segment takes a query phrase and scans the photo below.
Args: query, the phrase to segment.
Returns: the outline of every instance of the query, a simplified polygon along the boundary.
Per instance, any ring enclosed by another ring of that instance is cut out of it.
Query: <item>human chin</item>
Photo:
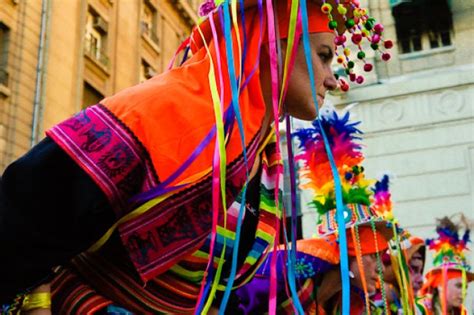
[[[367,290],[369,294],[376,292],[376,288],[375,281],[373,281],[369,280],[367,283]]]
[[[373,293],[377,290],[376,286],[378,279],[378,277],[374,276],[370,277],[366,277],[366,281],[367,289],[368,293]]]
[[[299,103],[305,105],[293,106],[289,106],[288,109],[288,114],[293,117],[299,119],[308,121],[312,121],[316,119],[317,115],[317,111],[315,106],[310,102]]]

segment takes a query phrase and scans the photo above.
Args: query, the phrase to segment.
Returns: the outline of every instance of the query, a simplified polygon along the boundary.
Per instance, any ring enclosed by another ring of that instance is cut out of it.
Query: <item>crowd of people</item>
[[[350,112],[340,112],[328,106],[320,108],[328,90],[348,91],[350,84],[363,84],[363,73],[374,69],[363,49],[371,49],[387,62],[393,42],[383,37],[383,29],[356,0],[205,1],[200,8],[201,21],[175,55],[184,55],[181,65],[107,98],[48,130],[45,139],[5,169],[0,182],[0,247],[2,251],[0,274],[0,305],[2,314],[278,314],[467,314],[464,304],[468,282],[474,280],[465,256],[470,224],[447,217],[439,219],[436,239],[425,242],[400,226],[393,212],[388,174],[377,180],[365,178],[359,122],[351,121]],[[296,239],[296,177],[302,189],[308,189],[313,196],[310,206],[318,213],[313,239]],[[282,204],[283,168],[279,125],[286,122],[292,204]],[[311,121],[313,126],[292,132],[290,117]],[[427,248],[435,252],[432,269],[423,277]],[[332,74],[333,58],[345,70],[345,78]],[[286,226],[285,208],[289,209],[291,227]],[[349,41],[358,51],[351,52]]]

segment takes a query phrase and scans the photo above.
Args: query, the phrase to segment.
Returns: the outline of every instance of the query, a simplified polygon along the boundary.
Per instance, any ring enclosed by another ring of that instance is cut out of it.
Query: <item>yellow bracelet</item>
[[[40,292],[38,293],[32,293],[25,295],[21,309],[21,311],[29,311],[35,309],[47,309],[51,308],[51,293],[47,292]]]

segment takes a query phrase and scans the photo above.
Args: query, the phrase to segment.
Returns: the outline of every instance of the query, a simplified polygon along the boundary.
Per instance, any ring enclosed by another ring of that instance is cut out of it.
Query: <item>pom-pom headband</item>
[[[371,72],[375,66],[366,60],[366,53],[362,47],[364,40],[368,43],[372,49],[380,54],[382,60],[387,61],[392,57],[387,51],[393,47],[393,41],[384,39],[383,35],[384,27],[373,18],[368,15],[368,10],[361,7],[359,0],[322,0],[321,3],[313,1],[308,1],[308,27],[309,33],[328,32],[335,32],[335,51],[337,63],[344,68],[345,73],[351,82],[362,84],[365,80],[364,75],[355,73],[355,66],[357,61],[363,62],[363,72]],[[275,6],[277,12],[279,27],[280,39],[287,38],[290,22],[289,16],[291,0],[286,1],[276,1]],[[228,1],[216,0],[207,0],[200,6],[199,13],[202,17],[206,16]],[[339,82],[340,89],[345,92],[349,90],[349,84],[344,78],[336,76]],[[358,50],[354,57],[348,45],[349,41],[356,45]],[[253,5],[255,1],[243,1],[245,7],[249,7]]]
[[[346,73],[349,77],[350,81],[361,84],[365,81],[363,75],[358,75],[354,72],[355,62],[358,59],[364,63],[363,68],[365,72],[371,72],[374,66],[365,60],[366,54],[362,47],[363,39],[367,40],[373,50],[380,53],[382,60],[387,61],[391,58],[390,54],[383,49],[391,49],[394,43],[390,40],[384,40],[383,35],[384,28],[382,24],[376,22],[376,20],[368,15],[368,10],[360,7],[359,0],[338,0],[330,1],[324,0],[320,10],[328,16],[329,22],[329,27],[335,31],[336,36],[335,40],[336,50],[336,61],[344,68]],[[347,36],[340,32],[340,23],[344,23],[345,30],[353,44],[358,47],[358,51],[356,55],[357,59],[351,58],[351,51],[347,46]],[[342,91],[346,91],[350,88],[346,81],[340,78],[340,86]],[[334,9],[342,17],[342,21],[337,21],[333,16]],[[335,6],[330,3],[333,2]]]

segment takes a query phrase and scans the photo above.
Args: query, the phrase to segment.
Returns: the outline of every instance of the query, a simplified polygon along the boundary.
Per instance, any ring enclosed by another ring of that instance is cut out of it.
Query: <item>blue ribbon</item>
[[[325,132],[319,118],[318,123],[321,129],[321,133],[323,137],[324,143],[334,180],[336,199],[336,218],[338,226],[340,253],[340,262],[342,289],[342,314],[349,314],[350,306],[350,287],[349,270],[346,233],[345,229],[344,210],[344,205],[342,195],[342,187],[336,164]],[[308,25],[308,18],[306,0],[301,0],[300,10],[301,9],[303,33],[303,41],[306,60],[311,87],[312,97],[317,111],[319,114],[319,107],[316,96],[315,81],[312,64]]]
[[[233,51],[232,43],[233,43],[230,31],[230,27],[229,0],[226,0],[223,6],[224,18],[224,33],[226,46],[226,50],[228,58],[228,64],[230,81],[232,92],[232,103],[239,128],[243,150],[243,154],[247,175],[246,182],[243,188],[241,202],[238,216],[232,255],[231,268],[227,283],[219,309],[219,315],[224,315],[225,311],[236,276],[238,259],[238,253],[243,215],[245,210],[246,196],[249,176],[247,156],[245,143],[244,132],[239,106],[238,99],[237,81],[235,79],[235,75]],[[262,7],[261,0],[259,0],[259,12],[261,13]],[[246,39],[244,36],[244,51],[246,48]],[[244,60],[243,59],[240,64],[242,68],[244,64]],[[241,9],[240,13],[243,15],[244,13]],[[247,32],[244,28],[243,33]],[[263,29],[261,25],[259,29]],[[242,26],[245,28],[245,24]],[[240,36],[238,33],[236,36]],[[251,75],[253,76],[253,70]]]
[[[292,143],[291,130],[291,123],[290,118],[288,115],[286,118],[286,133],[288,157],[290,178],[291,202],[291,248],[290,252],[288,256],[288,282],[289,284],[293,302],[298,314],[305,314],[299,298],[296,288],[296,281],[295,270],[297,246],[296,234],[297,226],[296,221],[297,223],[296,190],[296,181],[294,159]]]

